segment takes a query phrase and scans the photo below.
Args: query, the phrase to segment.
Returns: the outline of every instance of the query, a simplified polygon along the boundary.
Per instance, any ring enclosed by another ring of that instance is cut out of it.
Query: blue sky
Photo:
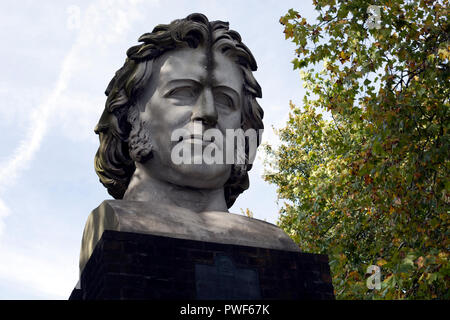
[[[105,199],[111,199],[94,172],[93,159],[98,146],[98,138],[93,131],[104,107],[104,90],[117,69],[123,65],[126,50],[137,43],[138,37],[160,23],[166,23],[194,12],[204,13],[211,20],[229,21],[231,29],[237,30],[256,58],[259,67],[255,75],[263,90],[263,97],[259,101],[265,112],[264,121],[265,125],[264,142],[275,144],[277,140],[271,127],[282,128],[288,117],[290,99],[300,106],[304,94],[299,75],[290,62],[294,57],[294,45],[284,39],[283,29],[277,20],[291,8],[296,8],[305,18],[313,17],[313,7],[310,1],[156,1],[100,1],[1,1],[0,6],[0,36],[2,47],[0,54],[0,206],[0,299],[67,299],[78,279],[78,261],[82,232],[89,213]],[[250,208],[256,218],[275,223],[278,215],[276,188],[263,181],[262,151],[258,153],[255,165],[250,174],[250,189],[240,197],[230,211],[240,214],[240,209]]]

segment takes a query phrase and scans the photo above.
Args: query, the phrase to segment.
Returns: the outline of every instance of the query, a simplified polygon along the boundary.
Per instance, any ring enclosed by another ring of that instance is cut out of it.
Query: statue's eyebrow
[[[172,89],[177,87],[180,86],[192,86],[197,88],[202,86],[205,84],[201,81],[190,78],[184,78],[182,79],[173,79],[169,81],[165,84],[163,88],[163,92],[166,93]],[[240,95],[236,90],[231,87],[222,84],[222,85],[213,86],[212,90],[219,90],[226,91],[232,95],[234,99],[239,100]]]
[[[196,89],[197,89],[201,86],[201,82],[198,81],[190,78],[186,78],[182,79],[174,79],[169,81],[165,84],[162,87],[162,95],[165,96],[169,95],[172,90],[177,88],[184,87],[192,87]]]
[[[175,79],[168,81],[166,85],[164,86],[165,90],[167,87],[168,89],[179,86],[180,85],[185,85],[200,86],[202,83],[200,81],[190,78],[185,78],[183,79]]]

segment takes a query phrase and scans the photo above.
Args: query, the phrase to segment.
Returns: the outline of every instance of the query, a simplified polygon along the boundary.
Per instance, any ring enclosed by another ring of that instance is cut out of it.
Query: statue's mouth
[[[210,137],[205,137],[202,135],[194,134],[190,134],[192,135],[182,136],[180,137],[178,141],[178,142],[185,141],[193,143],[200,143],[198,142],[205,143],[213,143],[215,139],[214,136]]]

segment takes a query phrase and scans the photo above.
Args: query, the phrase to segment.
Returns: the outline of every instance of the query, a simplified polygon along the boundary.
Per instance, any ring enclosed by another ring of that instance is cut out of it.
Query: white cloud
[[[131,22],[141,15],[135,5],[140,2],[135,0],[127,1],[116,1],[100,0],[88,7],[80,26],[81,28],[74,44],[64,59],[61,70],[53,90],[43,103],[34,109],[31,115],[31,126],[26,135],[10,158],[6,162],[2,164],[0,171],[0,190],[4,185],[6,180],[9,185],[21,170],[25,169],[42,143],[42,140],[48,128],[49,117],[56,107],[64,106],[61,102],[65,92],[67,91],[69,82],[80,63],[78,56],[84,52],[91,50],[101,44],[106,45],[118,40],[128,30]],[[65,110],[59,110],[60,113]]]
[[[99,112],[103,110],[103,105],[106,99],[102,96],[97,96],[93,97],[92,95],[75,92],[70,92],[63,95],[59,99],[61,107],[55,110],[52,120],[56,123],[58,128],[65,137],[75,142],[87,140],[94,143],[98,143],[98,137],[94,133],[94,128],[100,116]]]
[[[71,80],[81,65],[80,57],[88,51],[95,52],[99,45],[107,46],[121,39],[133,21],[140,17],[140,12],[136,5],[141,1],[115,1],[99,0],[87,8],[79,29],[77,38],[62,62],[62,66],[54,87],[45,100],[31,111],[29,120],[30,126],[25,135],[9,158],[0,163],[0,193],[7,188],[11,188],[20,174],[29,167],[36,153],[40,148],[51,125],[59,121],[66,130],[74,132],[73,139],[80,128],[85,132],[85,127],[90,126],[88,132],[92,132],[91,121],[84,119],[98,101],[93,101],[88,97],[73,92]],[[72,259],[64,260],[59,257],[52,257],[50,250],[46,249],[44,253],[34,250],[24,251],[20,248],[8,246],[2,241],[0,245],[0,278],[19,283],[22,286],[30,286],[43,295],[63,298],[62,293],[70,294],[69,289],[75,285],[73,270],[68,266],[73,264]],[[0,197],[0,237],[4,228],[4,218],[12,212]]]
[[[0,244],[0,254],[2,258],[2,263],[0,263],[0,280],[17,282],[19,287],[27,287],[39,297],[46,297],[54,299],[67,299],[71,292],[77,281],[77,273],[73,273],[73,264],[76,263],[72,257],[64,256],[59,255],[55,256],[56,249],[34,247],[29,250],[24,250],[10,245]]]
[[[15,181],[17,177],[23,170],[27,169],[34,155],[39,149],[49,126],[49,118],[57,107],[63,106],[62,101],[70,80],[80,62],[77,57],[84,51],[91,49],[90,46],[96,46],[100,43],[110,43],[120,38],[131,24],[129,23],[139,17],[139,12],[135,5],[139,2],[134,0],[130,1],[114,1],[100,0],[88,7],[77,38],[74,44],[64,59],[61,70],[55,85],[52,91],[46,99],[31,112],[30,121],[31,125],[24,138],[13,152],[10,158],[0,164],[0,192],[8,186],[11,186]],[[64,109],[58,111],[60,115],[65,112]],[[72,115],[72,110],[68,108],[68,113]]]
[[[4,227],[3,219],[10,214],[10,210],[3,201],[4,200],[0,199],[0,235],[2,234]]]
[[[0,99],[2,102],[0,109],[0,117],[2,121],[2,125],[12,125],[16,128],[22,128],[28,120],[24,115],[27,115],[36,103],[38,101],[44,96],[48,95],[48,90],[44,86],[36,87],[16,87],[12,81],[0,80]]]

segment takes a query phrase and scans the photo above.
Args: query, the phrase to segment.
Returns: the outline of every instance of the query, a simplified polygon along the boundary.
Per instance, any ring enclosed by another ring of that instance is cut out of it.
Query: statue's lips
[[[199,144],[207,144],[214,143],[214,139],[213,137],[207,138],[201,135],[197,135],[191,134],[193,135],[189,135],[180,137],[178,142],[184,141],[188,143]]]

